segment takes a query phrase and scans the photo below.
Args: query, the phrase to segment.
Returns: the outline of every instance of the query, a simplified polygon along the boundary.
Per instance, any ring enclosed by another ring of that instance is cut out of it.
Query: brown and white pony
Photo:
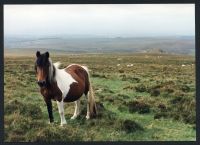
[[[53,64],[52,61],[49,56],[49,52],[42,54],[38,51],[36,53],[36,57],[35,68],[36,72],[37,82],[40,87],[40,91],[43,96],[45,102],[46,102],[50,123],[54,122],[54,120],[52,110],[52,104],[51,100],[57,101],[58,110],[60,115],[61,121],[61,126],[66,123],[66,121],[64,115],[64,102],[75,102],[75,110],[73,115],[70,119],[75,119],[80,113],[80,97],[84,94],[87,98],[88,101],[87,106],[87,112],[86,119],[88,119],[93,116],[97,115],[96,105],[90,80],[89,72],[87,67],[76,64],[72,64],[67,67],[63,69],[59,69],[60,63],[58,62]]]

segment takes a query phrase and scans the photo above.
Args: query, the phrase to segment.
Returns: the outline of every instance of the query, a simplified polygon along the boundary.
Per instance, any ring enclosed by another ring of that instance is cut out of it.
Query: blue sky
[[[122,4],[116,5],[112,4],[104,5],[90,5],[85,5],[4,5],[4,32],[5,36],[26,35],[40,36],[45,35],[94,35],[98,36],[121,37],[130,37],[153,36],[163,36],[186,35],[195,35],[195,13],[194,4],[134,4],[130,5]]]

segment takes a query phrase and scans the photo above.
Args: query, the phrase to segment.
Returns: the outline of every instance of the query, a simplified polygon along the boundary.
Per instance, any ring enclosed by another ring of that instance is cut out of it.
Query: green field
[[[33,56],[22,57],[12,56],[5,56],[4,61],[4,131],[5,133],[4,137],[6,142],[15,141],[196,141],[196,127],[195,76],[195,63],[194,56],[169,55],[165,54],[90,54],[58,56],[52,57],[53,62],[60,61],[64,67],[72,63],[84,64],[88,66],[90,70],[92,84],[95,94],[99,114],[97,118],[88,120],[85,119],[86,111],[86,97],[81,97],[81,115],[75,120],[69,120],[74,111],[74,103],[65,103],[65,116],[68,124],[60,128],[60,120],[56,102],[53,102],[53,109],[55,124],[48,124],[48,116],[46,107],[36,82],[36,76],[34,70],[35,53]]]

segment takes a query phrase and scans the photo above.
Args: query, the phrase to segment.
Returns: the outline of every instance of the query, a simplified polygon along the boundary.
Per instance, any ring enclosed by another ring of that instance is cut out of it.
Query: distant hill
[[[4,45],[6,52],[11,52],[27,51],[46,50],[63,53],[102,53],[123,52],[134,52],[157,53],[161,53],[180,54],[184,54],[195,55],[195,40],[194,36],[164,37],[117,37],[113,38],[99,37],[94,37],[89,37],[51,37],[39,37],[41,38],[33,37],[5,37]]]
[[[144,52],[147,53],[155,53],[160,54],[167,53],[167,52],[159,48],[151,48],[153,49],[149,49]]]

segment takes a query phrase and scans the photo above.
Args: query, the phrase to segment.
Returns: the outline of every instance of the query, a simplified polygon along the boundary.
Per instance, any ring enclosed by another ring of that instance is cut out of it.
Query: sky
[[[91,4],[79,5],[75,4],[73,5],[68,4],[64,5],[4,5],[4,36],[24,36],[28,35],[39,36],[48,36],[71,35],[84,35],[116,37],[126,37],[161,36],[191,35],[194,36],[195,34],[195,8],[194,4],[124,4]]]

